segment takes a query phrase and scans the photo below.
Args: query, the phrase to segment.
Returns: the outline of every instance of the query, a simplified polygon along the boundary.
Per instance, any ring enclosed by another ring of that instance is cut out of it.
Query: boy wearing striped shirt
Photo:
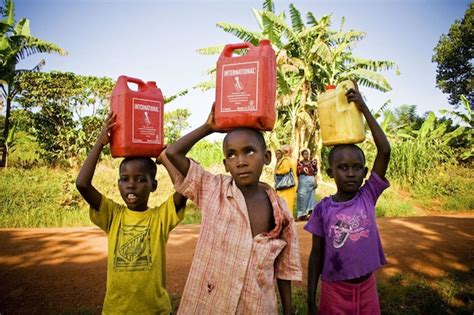
[[[284,314],[291,314],[291,281],[300,281],[302,276],[298,240],[293,219],[286,204],[270,186],[259,181],[263,166],[270,163],[271,155],[260,132],[249,128],[239,128],[229,131],[223,140],[224,162],[225,168],[231,175],[215,175],[208,172],[195,162],[185,157],[189,150],[201,139],[214,132],[219,132],[215,125],[212,111],[206,123],[189,133],[167,148],[167,155],[170,161],[185,178],[176,182],[175,187],[176,191],[191,199],[202,212],[202,220],[200,234],[191,268],[177,314],[277,314],[277,301],[274,284],[276,279],[282,303]]]

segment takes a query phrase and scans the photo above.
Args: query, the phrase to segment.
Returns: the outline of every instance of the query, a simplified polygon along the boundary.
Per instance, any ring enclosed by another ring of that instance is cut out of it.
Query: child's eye
[[[146,182],[146,178],[144,177],[138,177],[137,180],[137,182]]]
[[[128,180],[128,177],[124,176],[121,176],[119,179],[120,181],[125,182]]]
[[[256,152],[252,149],[250,149],[246,151],[246,154],[248,155],[252,155]]]
[[[227,156],[228,159],[232,159],[235,158],[235,154],[233,153],[229,153]]]

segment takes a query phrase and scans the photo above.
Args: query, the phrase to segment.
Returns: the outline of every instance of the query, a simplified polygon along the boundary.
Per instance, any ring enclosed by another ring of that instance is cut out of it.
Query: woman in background
[[[297,220],[306,220],[309,216],[316,205],[315,192],[317,185],[316,179],[317,171],[317,160],[310,160],[310,153],[308,149],[303,149],[301,152],[302,160],[298,161],[297,168],[298,181],[297,196]]]
[[[296,218],[294,208],[296,191],[298,183],[297,184],[296,165],[296,161],[291,157],[292,149],[290,145],[283,145],[281,150],[277,150],[276,154],[277,158],[277,162],[275,172],[276,175],[282,175],[287,173],[292,170],[295,181],[295,186],[285,189],[277,190],[277,194],[283,198],[286,202],[293,216]],[[278,160],[278,151],[281,151],[283,154],[282,158]]]

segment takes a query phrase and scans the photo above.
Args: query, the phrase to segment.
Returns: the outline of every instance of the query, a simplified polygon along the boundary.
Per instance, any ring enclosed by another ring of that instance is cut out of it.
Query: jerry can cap
[[[325,85],[325,90],[328,91],[326,90],[331,90],[336,89],[336,85]]]
[[[271,45],[271,43],[269,39],[261,39],[259,43],[261,45]]]

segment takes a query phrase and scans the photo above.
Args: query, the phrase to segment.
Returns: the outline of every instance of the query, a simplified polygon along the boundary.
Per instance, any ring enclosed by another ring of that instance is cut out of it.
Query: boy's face
[[[230,172],[238,187],[243,187],[258,184],[261,173],[264,165],[270,163],[271,157],[270,151],[266,150],[253,132],[248,130],[236,130],[228,134],[224,142],[224,163],[226,171]]]
[[[278,160],[282,158],[283,156],[282,152],[281,150],[277,150],[275,154],[276,155],[276,159]]]
[[[363,181],[368,171],[364,164],[365,164],[364,158],[361,152],[356,149],[348,147],[336,151],[330,163],[330,167],[327,171],[328,175],[334,179],[339,192],[352,194],[357,192]]]
[[[148,207],[148,200],[150,192],[155,191],[157,186],[156,180],[152,179],[145,163],[139,160],[133,160],[123,163],[120,169],[120,177],[118,181],[118,186],[122,197],[129,209],[135,211],[145,211]]]
[[[305,150],[305,151],[302,152],[302,156],[304,160],[309,160],[309,152]]]

